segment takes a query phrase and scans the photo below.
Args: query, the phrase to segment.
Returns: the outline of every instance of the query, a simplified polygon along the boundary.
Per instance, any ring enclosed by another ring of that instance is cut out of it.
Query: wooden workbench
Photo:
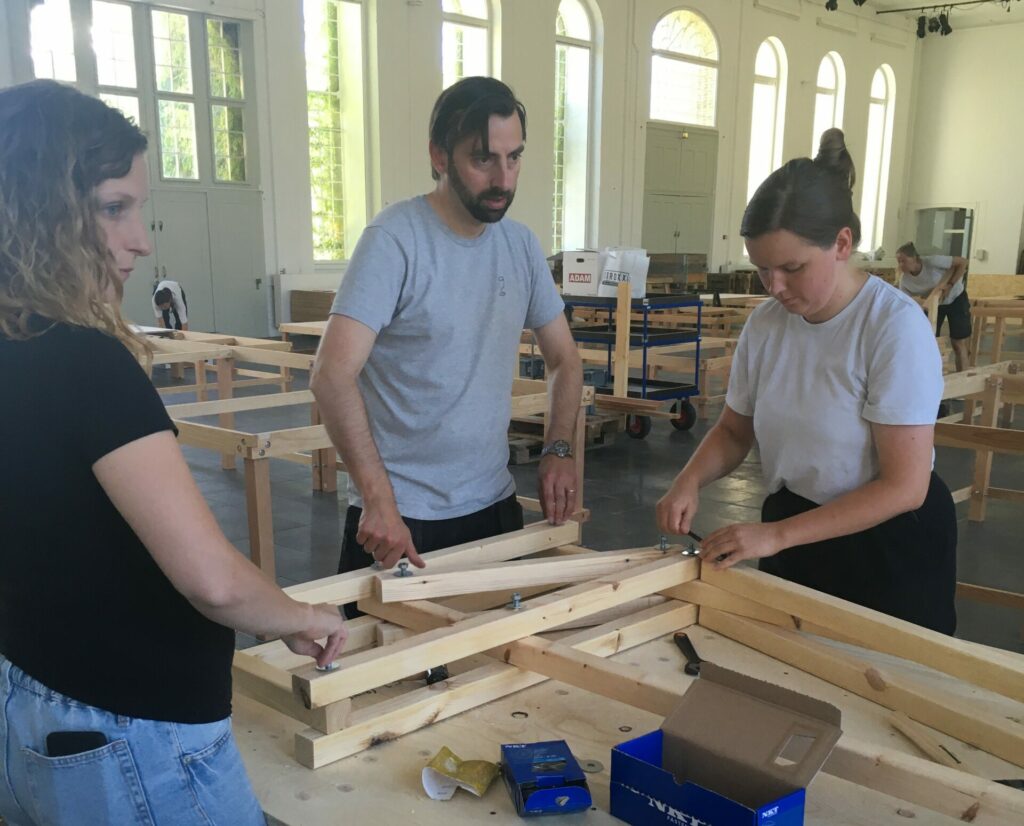
[[[261,804],[270,815],[288,824],[311,826],[349,822],[441,824],[521,823],[499,778],[481,800],[459,790],[450,802],[431,801],[422,790],[419,771],[444,744],[464,759],[497,760],[500,743],[566,739],[577,758],[600,761],[604,771],[588,775],[596,809],[558,822],[597,824],[619,823],[607,813],[612,746],[660,726],[659,716],[553,681],[548,681],[313,771],[298,765],[293,756],[293,734],[304,726],[247,698],[235,695],[234,731]],[[920,753],[885,723],[886,709],[703,628],[693,628],[692,638],[702,657],[728,667],[823,699],[843,709],[844,741],[851,737],[919,758]],[[808,789],[807,824],[853,824],[881,826],[888,824],[949,824],[964,822],[821,772]],[[683,658],[668,636],[614,656],[614,660],[643,667],[651,683],[680,690],[692,680],[682,673]],[[868,655],[887,669],[911,672],[918,679],[972,698],[998,714],[1019,715],[1021,704],[879,653]],[[987,778],[1019,777],[1024,770],[937,733],[936,738]],[[987,822],[983,810],[976,823]]]

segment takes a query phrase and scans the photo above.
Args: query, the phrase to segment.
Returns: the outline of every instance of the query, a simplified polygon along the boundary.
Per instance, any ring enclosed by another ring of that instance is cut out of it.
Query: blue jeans
[[[10,826],[63,824],[135,826],[140,825],[264,826],[265,819],[254,794],[232,734],[230,718],[207,724],[182,724],[133,718],[115,714],[79,702],[46,687],[0,656],[0,814]],[[65,757],[48,757],[46,746],[47,734],[60,731],[101,732],[108,739],[105,746]]]

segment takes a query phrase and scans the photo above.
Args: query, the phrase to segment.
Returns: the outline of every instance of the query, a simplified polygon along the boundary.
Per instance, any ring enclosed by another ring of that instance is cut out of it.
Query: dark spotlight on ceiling
[[[933,16],[928,19],[928,33],[935,33],[939,32],[940,28],[940,24],[938,18]]]
[[[859,7],[864,5],[866,1],[867,0],[853,0],[855,6]]]
[[[826,0],[825,5],[825,9],[828,11],[836,11],[838,8],[838,0]]]
[[[923,14],[917,18],[917,38],[924,38],[927,32],[928,20]]]
[[[938,20],[940,27],[940,32],[942,36],[945,36],[951,34],[953,30],[949,23],[948,16],[946,13],[940,13]]]

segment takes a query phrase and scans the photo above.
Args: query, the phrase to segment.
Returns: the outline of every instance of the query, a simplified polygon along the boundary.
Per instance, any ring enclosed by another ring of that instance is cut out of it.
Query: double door
[[[153,326],[155,319],[151,298],[155,285],[166,278],[180,283],[187,297],[190,329],[250,336],[267,336],[267,282],[264,271],[261,195],[257,190],[192,190],[176,187],[153,190],[149,204],[148,226],[152,250],[151,256],[137,260],[135,271],[126,285],[122,308],[126,317],[134,323]]]

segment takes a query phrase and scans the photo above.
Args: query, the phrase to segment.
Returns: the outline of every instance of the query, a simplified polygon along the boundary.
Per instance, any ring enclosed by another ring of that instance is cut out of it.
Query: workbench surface
[[[599,760],[604,771],[588,774],[595,807],[586,813],[561,817],[551,823],[619,824],[608,812],[611,746],[659,727],[662,719],[654,714],[551,680],[313,771],[300,766],[293,758],[293,735],[302,725],[249,699],[235,694],[234,731],[259,799],[267,813],[290,826],[353,823],[387,826],[394,824],[522,823],[499,777],[481,800],[460,789],[450,802],[431,801],[421,787],[420,769],[445,744],[463,759],[498,760],[500,743],[566,739],[578,760]],[[889,710],[703,628],[693,627],[690,635],[702,658],[830,702],[841,708],[843,733],[857,739],[919,757],[923,756],[885,721]],[[807,789],[807,824],[856,824],[865,826],[952,824],[960,821],[826,774],[823,770]],[[968,697],[989,711],[1012,717],[1021,715],[1021,704],[924,668],[885,655],[852,650],[889,672],[907,674],[928,685]],[[680,688],[692,680],[682,672],[684,660],[669,635],[616,655],[611,659],[642,667],[655,685]],[[983,776],[996,779],[1020,777],[1024,770],[932,730],[934,737]],[[483,661],[478,657],[466,662],[476,665]]]

